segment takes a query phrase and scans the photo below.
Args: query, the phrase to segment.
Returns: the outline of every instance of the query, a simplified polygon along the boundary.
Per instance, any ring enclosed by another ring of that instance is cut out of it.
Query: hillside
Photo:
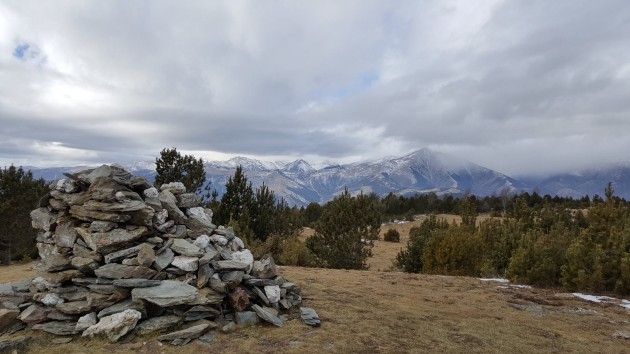
[[[321,328],[313,328],[303,325],[296,313],[290,314],[286,326],[280,329],[267,326],[240,328],[232,334],[217,334],[216,339],[207,347],[191,344],[181,348],[158,344],[154,337],[132,338],[125,344],[111,344],[102,340],[78,339],[66,344],[51,344],[52,336],[31,332],[34,339],[27,352],[38,353],[44,350],[50,354],[83,353],[196,353],[209,350],[214,353],[254,352],[261,353],[306,353],[321,352],[344,353],[377,353],[464,352],[487,353],[524,352],[596,352],[621,353],[628,352],[628,340],[620,337],[630,332],[629,310],[617,304],[590,302],[559,290],[511,286],[507,284],[464,277],[453,277],[381,271],[389,265],[397,251],[405,245],[408,229],[417,222],[386,225],[381,229],[395,228],[402,232],[403,241],[399,244],[380,242],[376,243],[369,271],[358,271],[280,267],[281,274],[302,287],[305,305],[316,309],[322,320]],[[31,264],[0,268],[0,283],[34,275]]]

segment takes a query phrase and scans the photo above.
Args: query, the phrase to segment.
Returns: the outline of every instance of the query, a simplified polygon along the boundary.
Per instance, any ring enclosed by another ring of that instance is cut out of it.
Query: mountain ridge
[[[623,163],[607,168],[585,170],[575,174],[557,174],[538,179],[531,178],[517,179],[456,156],[424,148],[399,157],[393,157],[376,161],[345,164],[332,164],[317,168],[303,159],[287,162],[267,162],[245,157],[235,157],[225,161],[209,161],[204,163],[207,181],[221,196],[225,191],[225,183],[240,164],[255,189],[264,183],[290,205],[303,206],[312,202],[326,203],[347,188],[353,194],[374,192],[381,197],[390,193],[406,196],[431,192],[441,196],[449,194],[459,196],[469,194],[483,196],[536,191],[542,194],[558,195],[579,198],[585,195],[601,194],[609,181],[613,182],[618,196],[630,199],[630,164]],[[63,172],[72,172],[89,167],[88,166],[51,168],[30,168],[36,178],[42,177],[48,180],[63,178]],[[153,181],[155,174],[155,164],[150,162],[136,162],[122,166],[135,174]]]

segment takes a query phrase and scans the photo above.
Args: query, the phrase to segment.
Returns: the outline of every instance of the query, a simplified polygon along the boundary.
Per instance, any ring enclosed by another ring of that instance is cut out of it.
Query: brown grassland
[[[630,340],[612,338],[616,331],[630,332],[630,310],[617,305],[588,302],[571,296],[558,289],[531,289],[499,288],[503,284],[481,281],[475,278],[412,274],[389,271],[396,254],[407,242],[409,229],[421,221],[384,226],[381,232],[394,227],[401,233],[401,243],[376,242],[370,261],[370,270],[358,271],[280,267],[280,274],[303,287],[304,305],[315,308],[322,320],[321,328],[312,328],[301,323],[297,311],[290,312],[285,326],[281,329],[265,325],[239,329],[231,334],[218,333],[215,340],[207,346],[192,343],[183,347],[172,347],[167,344],[159,344],[154,337],[131,338],[129,342],[113,344],[101,339],[75,339],[67,344],[51,344],[53,336],[30,331],[33,341],[26,351],[30,353],[64,354],[73,353],[311,353],[321,352],[342,353],[519,353],[523,352],[630,353]],[[0,283],[33,276],[32,264],[0,267]]]

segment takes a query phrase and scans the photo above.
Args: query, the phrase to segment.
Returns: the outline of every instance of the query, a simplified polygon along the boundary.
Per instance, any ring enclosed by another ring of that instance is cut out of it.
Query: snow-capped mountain
[[[238,156],[230,159],[226,161],[213,161],[206,163],[206,166],[211,166],[221,168],[236,169],[239,165],[243,167],[243,169],[247,171],[254,170],[271,170],[278,169],[283,167],[283,163],[261,161],[254,159],[243,157]]]
[[[225,192],[225,184],[228,178],[234,174],[237,166],[241,165],[253,187],[257,188],[264,183],[290,205],[304,206],[311,202],[324,203],[338,195],[347,187],[351,193],[375,193],[381,196],[391,193],[402,195],[433,192],[439,195],[452,194],[456,195],[473,194],[478,196],[497,195],[507,191],[513,193],[536,190],[542,194],[569,196],[578,198],[584,195],[603,194],[603,190],[609,181],[613,182],[616,195],[630,199],[630,163],[604,169],[596,169],[575,174],[566,174],[550,176],[543,179],[530,179],[518,180],[495,171],[454,156],[425,149],[421,149],[405,156],[383,159],[375,162],[329,165],[317,168],[302,159],[287,163],[277,162],[266,162],[244,157],[236,157],[226,161],[212,161],[204,163],[207,183],[221,195]],[[36,177],[42,177],[48,180],[63,178],[63,172],[75,172],[88,167],[59,168],[31,169]],[[124,166],[133,173],[153,181],[155,174],[155,163],[135,163]]]
[[[331,199],[346,187],[354,194],[362,192],[367,193],[373,192],[382,196],[391,192],[402,195],[412,195],[418,193],[434,192],[438,194],[463,194],[468,193],[482,196],[500,193],[504,189],[514,192],[528,187],[509,177],[497,172],[447,154],[433,152],[427,149],[423,149],[404,156],[374,163],[368,163],[332,166],[309,174],[307,185],[321,196],[323,202]]]

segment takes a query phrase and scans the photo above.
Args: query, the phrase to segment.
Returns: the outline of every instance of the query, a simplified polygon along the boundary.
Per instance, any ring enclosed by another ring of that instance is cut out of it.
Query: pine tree
[[[275,194],[263,183],[260,187],[256,189],[251,209],[251,228],[255,238],[264,242],[267,238],[274,230],[274,221],[276,217],[276,205]]]
[[[239,165],[236,169],[234,176],[229,177],[226,183],[226,191],[222,196],[219,208],[215,215],[217,224],[229,225],[230,221],[237,223],[240,227],[240,230],[246,234],[242,236],[246,238],[251,235],[250,223],[251,211],[254,196],[251,183],[248,182],[247,177],[244,173],[242,166]]]
[[[476,222],[477,214],[475,202],[475,196],[470,196],[463,199],[459,202],[458,210],[462,220],[461,225],[474,229]]]
[[[37,255],[36,242],[36,231],[31,227],[30,216],[30,212],[37,207],[38,202],[45,192],[45,183],[43,179],[34,179],[31,171],[25,172],[21,167],[17,168],[13,165],[0,170],[0,243],[4,246],[1,250],[8,252],[13,260],[25,257],[34,257]]]
[[[380,228],[380,213],[369,196],[352,197],[346,188],[343,193],[325,206],[319,221],[316,226],[316,234],[307,240],[307,247],[314,254],[319,265],[328,268],[355,269],[367,269],[366,259],[371,255],[372,244],[366,241],[377,239]]]
[[[156,159],[156,170],[157,174],[155,178],[155,185],[158,187],[165,183],[174,182],[182,182],[186,187],[187,191],[191,192],[195,192],[202,187],[206,179],[202,158],[196,159],[190,155],[186,155],[182,156],[175,148],[170,149],[163,149],[160,153],[160,157]]]

